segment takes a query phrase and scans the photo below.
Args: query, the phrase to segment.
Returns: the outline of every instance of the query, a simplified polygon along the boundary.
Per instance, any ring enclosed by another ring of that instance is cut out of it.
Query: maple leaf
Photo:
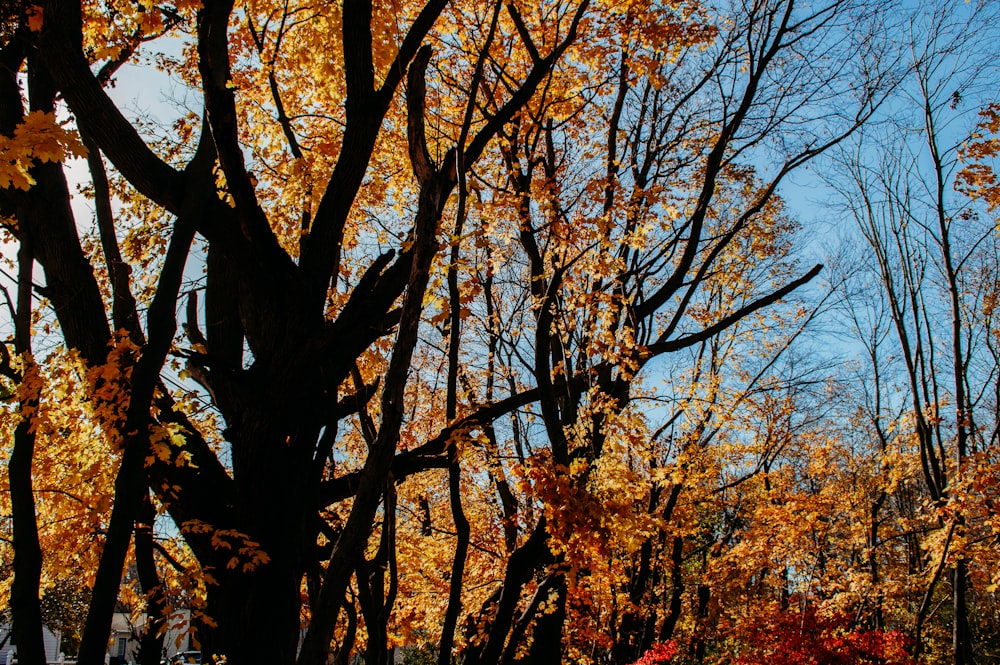
[[[34,159],[40,162],[60,162],[72,157],[86,157],[86,150],[75,131],[58,122],[54,114],[41,111],[33,111],[24,117],[22,121],[16,126],[12,137],[8,138],[0,136],[0,188],[11,187],[23,190],[29,189],[35,182],[29,172]]]

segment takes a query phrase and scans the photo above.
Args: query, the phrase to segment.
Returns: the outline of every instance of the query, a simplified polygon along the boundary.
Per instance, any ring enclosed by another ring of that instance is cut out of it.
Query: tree
[[[881,290],[882,318],[891,327],[905,379],[908,404],[905,409],[930,507],[924,529],[936,535],[917,545],[917,560],[925,560],[927,584],[917,605],[914,630],[917,654],[923,648],[921,630],[931,610],[938,584],[947,574],[951,588],[951,648],[954,663],[976,662],[969,595],[971,586],[965,542],[983,539],[982,524],[965,516],[962,486],[968,481],[970,455],[987,450],[996,415],[987,396],[992,394],[997,369],[983,304],[993,289],[982,281],[983,274],[992,274],[996,261],[994,226],[974,202],[979,192],[974,176],[963,180],[960,157],[971,127],[961,125],[970,103],[992,93],[986,61],[975,46],[985,6],[977,6],[959,17],[940,6],[911,22],[912,68],[894,124],[873,139],[879,150],[870,154],[864,146],[842,157],[843,177],[836,185],[871,252],[871,269]],[[884,450],[889,438],[884,424],[898,406],[882,397],[887,385],[877,379],[881,360],[876,348],[886,334],[875,329],[867,348],[876,378],[870,416]],[[971,184],[972,201],[961,190]],[[988,186],[982,193],[989,208]],[[880,507],[886,495],[880,495],[875,507]]]
[[[800,266],[792,252],[795,225],[777,192],[790,175],[851,136],[876,112],[896,80],[883,11],[852,0],[626,4],[589,0],[479,5],[435,0],[410,6],[349,0],[338,6],[292,2],[180,2],[170,8],[112,0],[100,3],[48,0],[16,7],[5,26],[0,91],[0,215],[21,250],[14,352],[6,374],[21,387],[8,480],[14,510],[15,622],[27,645],[41,630],[34,611],[46,561],[32,541],[57,535],[32,517],[63,514],[56,503],[29,505],[53,476],[42,462],[59,440],[104,502],[89,502],[93,585],[79,656],[84,665],[101,662],[124,570],[133,563],[153,636],[166,613],[169,567],[182,574],[198,610],[201,650],[231,662],[320,663],[364,651],[366,662],[387,662],[392,644],[415,639],[436,645],[442,664],[458,652],[465,663],[632,661],[674,637],[686,592],[696,598],[687,643],[698,661],[713,647],[707,618],[722,601],[712,571],[744,534],[754,490],[767,510],[799,491],[790,464],[788,492],[768,487],[799,436],[796,394],[776,377],[792,337],[768,316],[809,319],[779,305],[820,272]],[[112,102],[107,90],[120,66],[153,52],[196,99],[195,109],[151,133]],[[88,235],[73,211],[64,158],[86,152],[96,231]],[[155,521],[171,523],[186,552],[153,539]],[[63,345],[32,364],[30,323],[37,340]],[[657,392],[650,375],[667,370],[687,379]],[[174,34],[184,45],[155,50]]]

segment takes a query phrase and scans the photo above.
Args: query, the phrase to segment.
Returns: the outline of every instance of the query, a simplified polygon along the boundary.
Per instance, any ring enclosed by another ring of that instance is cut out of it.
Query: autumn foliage
[[[632,665],[666,665],[677,652],[677,645],[673,642],[654,643],[651,648],[647,650],[639,660],[635,661]]]
[[[20,663],[44,663],[42,625],[59,626],[82,665],[101,665],[116,611],[134,626],[137,663],[155,665],[172,649],[164,637],[180,618],[205,658],[233,665],[420,662],[442,665],[728,663],[735,665],[983,663],[1000,648],[1000,522],[995,494],[1000,478],[1000,236],[997,231],[996,9],[985,3],[762,0],[517,0],[513,2],[232,0],[16,0],[0,8],[0,311],[0,459],[0,625],[12,624]],[[824,204],[806,203],[803,189],[823,192]]]
[[[733,661],[742,665],[754,665],[768,663],[779,665],[862,664],[909,665],[915,662],[911,657],[910,638],[900,631],[868,630],[852,626],[854,618],[844,613],[824,615],[811,604],[807,604],[803,610],[771,610],[762,607],[760,620],[746,632],[744,638],[746,646]]]

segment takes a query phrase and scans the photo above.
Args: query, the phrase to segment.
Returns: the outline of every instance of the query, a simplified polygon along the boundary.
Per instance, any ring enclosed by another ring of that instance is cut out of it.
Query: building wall
[[[59,650],[61,642],[61,634],[57,631],[51,631],[47,628],[43,626],[43,639],[46,657],[48,661],[53,662],[57,660],[59,656]],[[0,648],[0,665],[6,665],[14,659],[16,652],[16,646],[12,644],[8,638],[3,648]],[[10,629],[10,624],[0,624],[0,642],[3,642],[8,637]]]
[[[112,627],[106,661],[110,665],[132,664],[137,662],[139,643],[137,637],[139,633],[136,627],[144,625],[145,615],[140,616],[134,624],[126,613],[115,613],[112,622]],[[180,610],[171,616],[164,642],[164,658],[170,658],[177,654],[191,649],[190,626],[190,610]],[[43,628],[43,636],[47,661],[51,663],[58,662],[61,639],[60,633]],[[9,665],[16,657],[16,646],[7,641],[0,651],[0,665]],[[9,624],[0,624],[0,643],[8,636],[10,628]]]
[[[109,644],[108,661],[110,665],[131,664],[137,662],[138,658],[140,628],[145,624],[145,615],[141,615],[136,619],[131,619],[127,613],[115,613],[112,624],[112,638]],[[178,653],[190,650],[190,610],[179,610],[170,617],[163,646],[164,652],[161,657],[169,659]]]

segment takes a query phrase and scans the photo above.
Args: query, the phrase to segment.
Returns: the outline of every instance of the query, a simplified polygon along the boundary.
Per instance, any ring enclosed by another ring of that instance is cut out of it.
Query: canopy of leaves
[[[412,663],[970,663],[998,647],[999,523],[993,489],[1000,478],[1000,329],[994,316],[1000,282],[997,204],[996,8],[984,3],[763,0],[408,2],[46,0],[0,7],[0,217],[6,241],[0,280],[5,314],[0,419],[0,603],[11,608],[24,662],[40,654],[42,622],[79,636],[80,664],[102,663],[114,611],[129,613],[144,664],[160,663],[167,628],[183,608],[204,655],[242,664],[387,663],[398,646]],[[816,263],[816,209],[839,225],[824,265]],[[802,205],[801,182],[827,195],[823,207]],[[137,105],[121,102],[133,74],[142,78]]]

